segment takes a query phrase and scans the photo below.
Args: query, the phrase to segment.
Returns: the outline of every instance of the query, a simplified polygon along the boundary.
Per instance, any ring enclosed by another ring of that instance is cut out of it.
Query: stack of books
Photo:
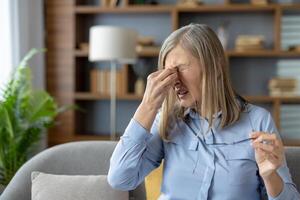
[[[300,15],[286,15],[282,17],[282,23],[281,28],[282,26],[281,36],[282,40],[281,41],[281,45],[283,50],[291,50],[300,51]]]
[[[158,53],[160,50],[160,46],[156,46],[155,43],[154,38],[149,36],[139,36],[137,43],[138,43],[136,47],[136,52],[139,54],[158,54]]]
[[[111,91],[110,85],[111,75],[110,69],[103,69],[93,68],[90,72],[90,87],[91,93],[103,95],[110,95]],[[118,70],[116,74],[116,94],[118,95],[122,95],[126,93],[125,82],[126,82],[123,70],[124,70],[123,68],[122,70]]]
[[[251,4],[256,5],[267,5],[268,4],[268,0],[251,0]]]
[[[280,109],[280,119],[281,131],[281,135],[284,140],[293,140],[291,141],[298,140],[299,142],[300,138],[300,122],[299,124],[300,118],[300,105],[292,104],[287,105],[286,103],[286,105],[282,105]]]
[[[295,90],[294,95],[300,96],[300,84],[299,86],[300,80],[300,59],[290,59],[288,60],[278,60],[276,67],[276,75],[278,78],[282,78],[295,79]]]
[[[297,81],[296,79],[292,78],[272,78],[269,82],[269,88],[270,96],[294,96],[296,95]]]
[[[177,2],[177,6],[184,7],[190,7],[197,6],[203,4],[202,0],[180,0]]]
[[[264,43],[264,37],[259,35],[242,35],[238,36],[235,42],[235,47],[237,51],[244,51],[261,50],[265,47],[263,47]]]

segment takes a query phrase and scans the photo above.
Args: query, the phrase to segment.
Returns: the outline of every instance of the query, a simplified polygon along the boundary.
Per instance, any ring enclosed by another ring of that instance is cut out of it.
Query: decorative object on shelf
[[[267,5],[268,4],[268,0],[251,0],[251,4],[254,5]]]
[[[276,77],[269,80],[269,84],[268,84],[270,96],[296,96],[297,80],[294,78],[280,78]]]
[[[289,48],[289,52],[290,51],[300,52],[300,44],[298,45],[290,46]]]
[[[101,0],[101,6],[104,7],[115,7],[119,6],[121,0]]]
[[[235,42],[235,47],[237,51],[260,50],[261,50],[265,47],[263,47],[264,43],[264,37],[259,35],[242,35],[238,36]]]
[[[177,6],[186,7],[190,7],[197,6],[203,4],[203,1],[201,0],[180,0],[177,2]]]
[[[152,72],[155,70],[151,62],[147,62],[150,60],[146,58],[139,58],[136,64],[132,65],[132,68],[137,77],[137,79],[135,83],[135,94],[139,95],[143,95],[146,85],[147,76]]]
[[[227,21],[228,22],[224,22],[218,27],[217,32],[218,37],[225,51],[227,49],[228,39],[228,28],[229,22]]]
[[[116,91],[116,72],[118,65],[127,64],[132,64],[136,61],[137,56],[135,48],[137,43],[137,37],[138,35],[136,31],[126,28],[122,27],[110,26],[103,26],[100,25],[91,27],[90,32],[90,40],[89,61],[109,61],[111,66],[110,88],[111,90],[110,121],[110,125],[111,139],[114,140],[116,139]]]
[[[42,90],[37,91],[32,88],[31,70],[27,63],[32,56],[40,51],[33,48],[25,57],[17,68],[10,81],[4,89],[3,97],[0,102],[0,181],[0,185],[7,185],[17,171],[27,160],[30,157],[45,133],[47,128],[53,125],[54,120],[57,115],[64,110],[57,107],[57,105],[51,96],[46,91]]]
[[[79,45],[79,49],[84,52],[88,52],[89,48],[89,44],[85,42],[84,43],[80,43]]]
[[[281,60],[277,61],[276,68],[276,76],[280,78],[286,78],[295,79],[296,81],[295,91],[295,95],[299,96],[300,94],[300,59],[293,59],[289,60]]]
[[[153,46],[155,41],[154,37],[148,36],[139,36],[138,39],[137,43],[139,44],[137,45],[148,46]]]
[[[282,31],[281,32],[281,45],[283,50],[288,50],[292,51],[297,50],[299,51],[300,41],[300,15],[285,15],[287,16],[283,16],[281,20],[282,25],[281,26]]]
[[[136,52],[140,55],[149,55],[149,54],[153,55],[158,54],[160,50],[160,46],[156,46],[155,43],[154,38],[150,36],[139,36],[138,38],[138,42],[136,48]]]

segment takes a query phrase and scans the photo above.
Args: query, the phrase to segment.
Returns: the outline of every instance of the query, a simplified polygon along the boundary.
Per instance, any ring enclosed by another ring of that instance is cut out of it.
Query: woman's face
[[[179,45],[178,45],[168,53],[165,62],[165,68],[171,68],[178,67],[178,79],[175,84],[174,87],[175,92],[182,107],[195,107],[195,101],[200,101],[201,94],[200,93],[201,78],[200,75],[200,64],[196,58],[192,56],[189,52],[185,50]]]

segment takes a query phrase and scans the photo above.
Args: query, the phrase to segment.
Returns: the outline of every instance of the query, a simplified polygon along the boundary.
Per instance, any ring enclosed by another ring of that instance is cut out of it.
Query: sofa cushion
[[[32,172],[31,176],[32,184],[32,200],[96,200],[128,200],[128,192],[113,190],[108,184],[106,175],[90,175],[86,176],[80,175],[60,175],[48,174],[40,172]]]

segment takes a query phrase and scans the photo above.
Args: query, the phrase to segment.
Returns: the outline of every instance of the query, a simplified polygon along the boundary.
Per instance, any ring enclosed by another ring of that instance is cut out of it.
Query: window
[[[18,44],[17,29],[18,31],[17,24],[17,1],[15,0],[0,0],[0,25],[1,23],[0,32],[0,99],[1,99],[3,91],[4,86],[9,80],[13,69],[16,64],[16,59],[19,51],[18,48]]]

